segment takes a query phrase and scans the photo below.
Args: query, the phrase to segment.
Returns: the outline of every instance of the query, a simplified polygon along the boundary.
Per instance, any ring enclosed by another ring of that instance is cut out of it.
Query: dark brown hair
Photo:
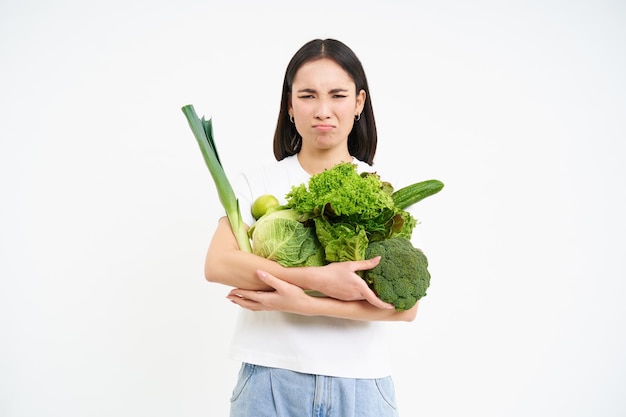
[[[300,150],[302,138],[297,131],[294,124],[289,121],[289,103],[294,77],[301,66],[309,62],[324,58],[332,59],[345,70],[354,81],[357,93],[362,90],[367,94],[363,110],[358,121],[355,120],[353,128],[348,137],[348,150],[352,156],[372,166],[377,145],[377,133],[370,93],[365,73],[361,62],[351,49],[340,41],[332,39],[317,39],[308,42],[299,49],[288,64],[285,74],[280,107],[273,145],[275,158],[281,160],[296,153]]]

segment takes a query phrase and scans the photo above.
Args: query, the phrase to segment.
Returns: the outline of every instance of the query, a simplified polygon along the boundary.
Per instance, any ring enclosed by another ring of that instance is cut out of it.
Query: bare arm
[[[241,307],[254,311],[281,311],[310,316],[324,316],[355,320],[374,321],[413,321],[417,314],[418,304],[409,310],[403,311],[397,311],[393,309],[384,309],[378,308],[366,301],[342,301],[330,298],[309,296],[301,288],[281,280],[269,273],[259,270],[257,274],[258,278],[274,289],[270,291],[257,291],[234,289],[230,292],[227,298]]]
[[[257,270],[262,270],[302,289],[309,289],[318,291],[338,300],[352,301],[357,300],[365,300],[377,309],[391,309],[390,305],[381,301],[355,271],[370,269],[378,264],[379,258],[360,261],[332,263],[322,267],[284,267],[273,261],[239,250],[228,221],[225,217],[220,219],[207,253],[205,265],[205,275],[207,280],[238,288],[255,291],[270,291],[274,289],[260,279],[257,274]]]

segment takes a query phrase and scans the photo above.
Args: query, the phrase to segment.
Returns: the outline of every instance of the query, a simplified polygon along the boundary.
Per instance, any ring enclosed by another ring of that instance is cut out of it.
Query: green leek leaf
[[[219,199],[226,213],[232,230],[240,249],[247,252],[252,253],[251,245],[248,234],[240,213],[239,204],[221,163],[214,140],[213,135],[212,120],[199,119],[192,104],[181,108],[195,137],[199,146],[204,159],[216,186]]]

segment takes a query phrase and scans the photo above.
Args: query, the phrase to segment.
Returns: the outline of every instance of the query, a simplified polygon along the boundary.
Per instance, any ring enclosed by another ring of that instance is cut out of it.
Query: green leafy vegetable
[[[198,143],[204,159],[216,186],[220,202],[225,210],[232,230],[234,234],[240,249],[247,252],[252,252],[252,250],[247,230],[240,213],[238,201],[230,184],[220,161],[213,137],[212,119],[207,120],[198,118],[193,105],[185,105],[182,110],[187,119],[189,125]]]
[[[374,269],[359,272],[367,284],[382,300],[391,304],[399,311],[411,309],[425,294],[430,282],[427,259],[422,251],[414,247],[410,240],[417,221],[405,208],[440,191],[444,184],[437,180],[428,180],[413,184],[396,191],[390,183],[382,181],[376,173],[358,173],[354,164],[343,163],[311,177],[308,183],[293,187],[286,197],[288,207],[300,214],[299,221],[307,223],[313,222],[318,239],[324,250],[325,260],[329,262],[368,259],[381,255],[381,261]]]
[[[285,267],[302,266],[320,266],[324,264],[322,248],[317,239],[314,229],[306,226],[298,220],[299,215],[296,211],[289,209],[279,209],[270,211],[258,219],[250,229],[249,233],[252,238],[253,253],[262,257],[274,260]]]
[[[286,196],[287,206],[300,213],[300,221],[305,222],[312,220],[319,240],[325,252],[327,262],[365,259],[365,250],[369,242],[382,240],[397,236],[410,238],[417,221],[410,213],[395,206],[392,196],[393,188],[389,183],[383,182],[376,173],[358,173],[356,165],[351,163],[341,163],[321,173],[312,176],[307,184],[292,187],[291,191]]]

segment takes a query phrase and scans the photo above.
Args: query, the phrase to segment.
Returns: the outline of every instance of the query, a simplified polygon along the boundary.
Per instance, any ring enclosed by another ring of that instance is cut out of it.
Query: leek
[[[212,119],[207,120],[198,118],[193,105],[185,105],[182,110],[198,143],[206,164],[215,183],[220,201],[225,211],[235,238],[240,249],[246,252],[252,253],[251,246],[247,230],[240,213],[239,204],[221,163],[213,137]]]

